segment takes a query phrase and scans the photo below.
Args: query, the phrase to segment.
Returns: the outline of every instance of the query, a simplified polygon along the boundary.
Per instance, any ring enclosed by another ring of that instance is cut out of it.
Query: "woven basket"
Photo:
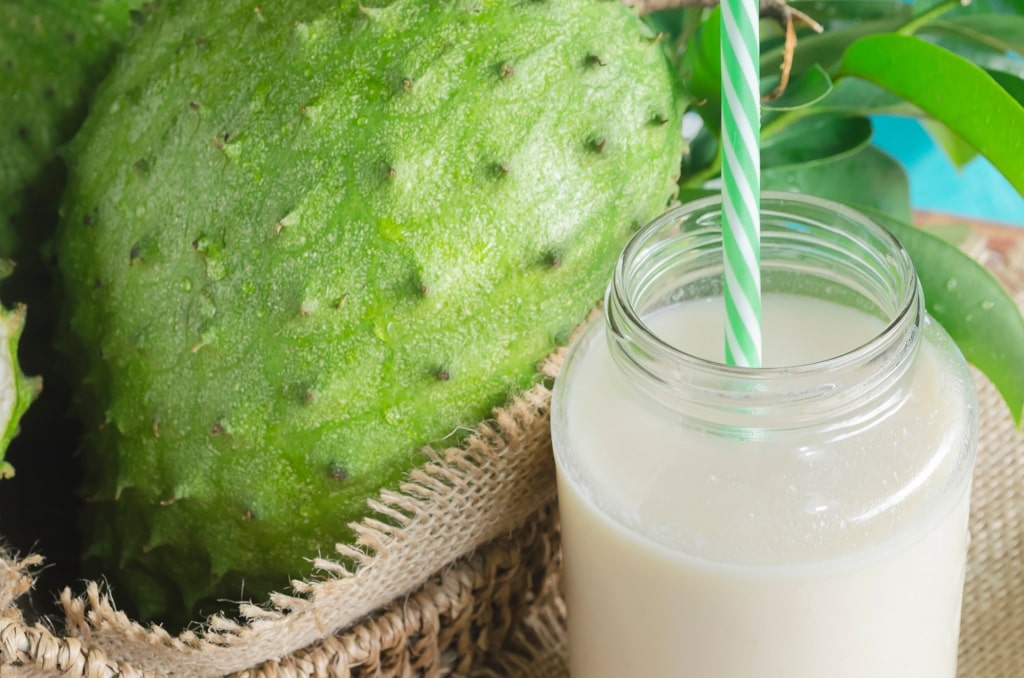
[[[292,583],[292,593],[275,595],[263,606],[248,604],[239,607],[239,618],[214,617],[175,637],[158,627],[142,627],[117,610],[98,584],[90,583],[83,594],[61,593],[64,620],[29,624],[16,604],[31,587],[33,568],[40,564],[39,557],[0,561],[0,674],[22,676],[334,676],[471,675],[490,654],[507,645],[526,615],[551,596],[559,565],[554,499],[554,473],[548,429],[549,390],[540,385],[494,413],[493,421],[481,426],[464,446],[433,453],[428,464],[412,472],[396,491],[386,490],[372,506],[377,515],[358,524],[356,543],[337,545],[335,556],[315,558],[308,578]],[[553,377],[561,354],[554,355],[541,369]]]
[[[373,506],[380,518],[363,521],[356,544],[337,546],[337,555],[314,559],[309,577],[261,606],[242,605],[239,619],[215,617],[177,636],[137,624],[118,611],[97,583],[88,584],[82,594],[61,593],[64,619],[29,624],[18,605],[32,584],[39,557],[0,559],[0,675],[87,677],[138,676],[453,676],[566,678],[566,609],[559,590],[560,560],[548,415],[549,391],[538,386],[502,409],[462,447],[440,451],[395,491],[385,491]],[[1024,666],[1024,440],[992,385],[976,374],[981,410],[981,429],[971,519],[971,540],[964,605],[960,674],[964,678],[1021,678]],[[1012,245],[990,238],[972,242],[970,251],[990,268],[1024,304],[1024,241]],[[553,378],[563,354],[555,354],[541,369]]]

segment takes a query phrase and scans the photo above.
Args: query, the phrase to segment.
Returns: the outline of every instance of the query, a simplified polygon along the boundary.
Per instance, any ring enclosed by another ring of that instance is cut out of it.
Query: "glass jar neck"
[[[845,427],[884,414],[903,394],[900,384],[919,344],[923,311],[918,282],[908,254],[893,236],[866,217],[842,205],[807,196],[766,192],[761,199],[761,274],[764,293],[781,292],[822,299],[859,309],[882,320],[883,331],[851,351],[815,362],[782,367],[758,368],[734,367],[686,353],[654,334],[644,320],[650,313],[686,300],[721,297],[723,272],[721,200],[715,196],[672,209],[638,232],[628,243],[616,267],[604,304],[609,350],[623,373],[642,393],[674,413],[706,428],[751,432],[821,426]]]

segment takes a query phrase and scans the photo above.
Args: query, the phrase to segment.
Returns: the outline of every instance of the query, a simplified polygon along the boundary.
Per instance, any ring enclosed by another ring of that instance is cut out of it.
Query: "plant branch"
[[[759,11],[761,17],[775,20],[784,28],[786,23],[795,21],[803,24],[820,33],[824,30],[820,24],[801,11],[791,7],[783,0],[759,0]],[[720,0],[624,0],[625,4],[636,8],[640,14],[648,14],[656,11],[685,8],[714,8],[720,4]]]
[[[685,187],[698,188],[702,187],[704,183],[716,177],[721,173],[722,159],[722,155],[721,146],[719,146],[711,163],[706,167],[684,178],[680,185]]]
[[[768,122],[762,125],[760,131],[760,140],[762,144],[764,140],[773,136],[790,125],[814,113],[802,108],[782,111]]]
[[[783,54],[783,60],[780,71],[780,79],[778,84],[769,94],[762,98],[763,101],[773,101],[782,95],[788,85],[795,51],[797,44],[797,38],[794,24],[798,22],[809,27],[817,33],[823,32],[823,27],[806,14],[787,5],[784,0],[777,0],[770,11],[778,13],[770,16],[776,19],[785,32],[785,38]],[[763,0],[761,6],[762,16],[765,16],[766,8]]]
[[[720,0],[624,0],[626,4],[636,8],[640,14],[648,14],[657,11],[690,7],[712,8],[718,6]],[[767,6],[779,4],[780,0],[759,0],[762,15],[763,17]]]
[[[960,0],[948,0],[940,3],[919,15],[913,17],[896,32],[905,35],[912,35],[923,25],[940,16],[965,3]]]
[[[674,45],[674,53],[680,53],[698,31],[702,13],[704,9],[700,7],[689,7],[684,9],[684,17],[682,30]]]

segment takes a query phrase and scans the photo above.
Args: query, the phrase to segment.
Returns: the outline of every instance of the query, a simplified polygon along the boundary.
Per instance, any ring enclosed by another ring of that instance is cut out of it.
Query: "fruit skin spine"
[[[493,408],[538,380],[536,365],[599,301],[618,252],[632,229],[661,211],[673,193],[682,150],[679,96],[662,46],[631,11],[614,2],[595,0],[460,3],[396,1],[377,8],[353,2],[281,2],[272,6],[196,0],[166,3],[142,30],[98,95],[96,108],[69,150],[72,174],[57,246],[73,339],[66,350],[83,364],[79,407],[91,432],[87,450],[93,555],[119,592],[131,595],[141,616],[169,618],[216,597],[256,596],[307,574],[310,559],[352,536],[344,525],[368,513],[364,501],[422,461],[421,447],[454,444]]]

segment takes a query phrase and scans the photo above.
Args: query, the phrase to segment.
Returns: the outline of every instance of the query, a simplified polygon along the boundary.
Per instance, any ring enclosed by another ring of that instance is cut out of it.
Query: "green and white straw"
[[[724,0],[721,5],[722,125],[723,161],[722,174],[723,235],[726,319],[725,355],[727,364],[745,367],[761,367],[760,208],[760,117],[758,0]]]

